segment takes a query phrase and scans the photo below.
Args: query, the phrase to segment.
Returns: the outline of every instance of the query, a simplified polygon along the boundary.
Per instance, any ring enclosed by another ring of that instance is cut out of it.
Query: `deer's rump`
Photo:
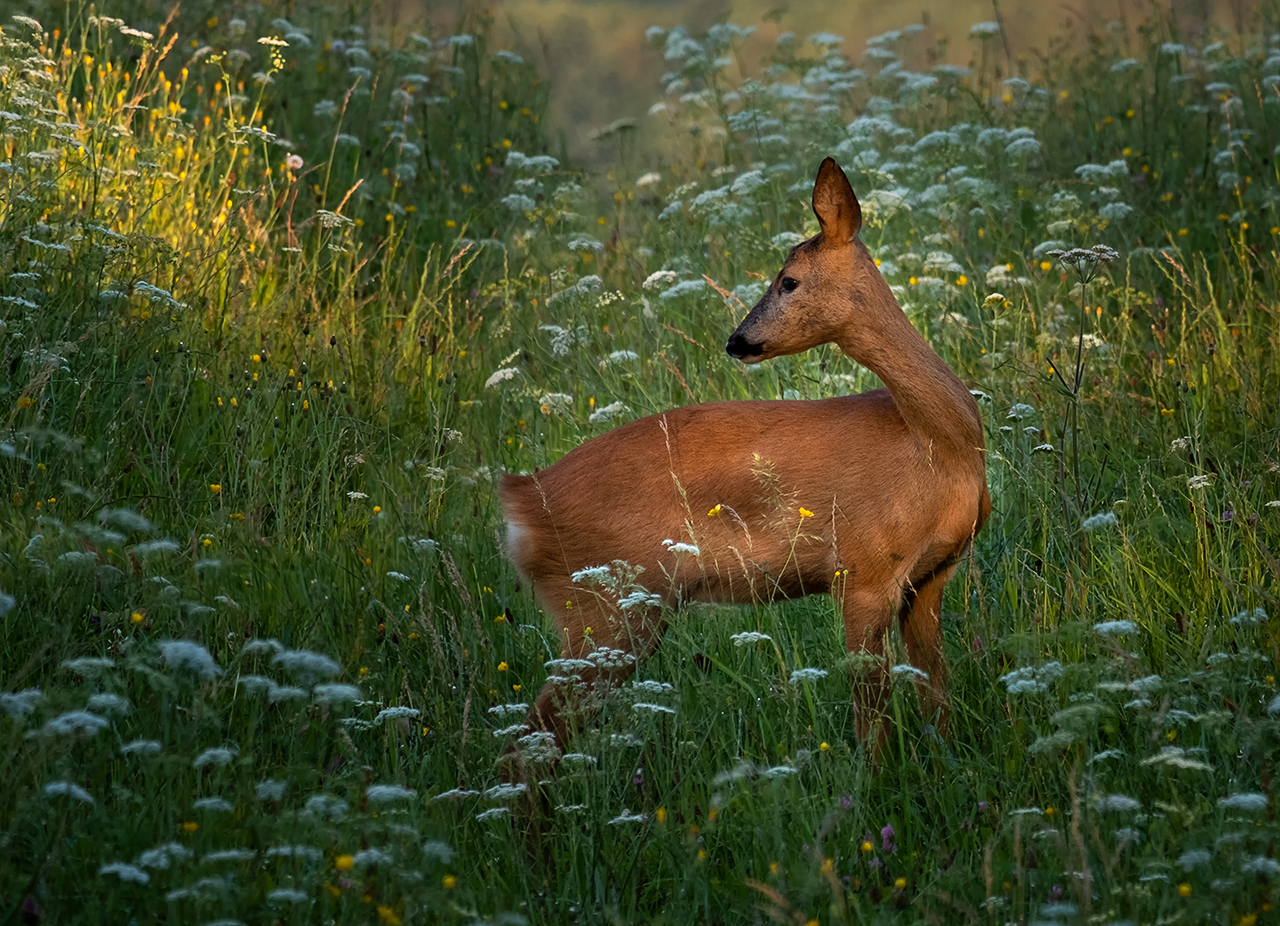
[[[534,584],[620,559],[645,568],[644,584],[653,591],[721,601],[805,594],[828,589],[835,569],[849,566],[853,547],[911,549],[910,533],[934,527],[945,489],[911,440],[887,390],[814,401],[743,401],[687,406],[631,422],[581,445],[552,466],[530,476],[505,475],[500,488],[507,525],[507,556]],[[675,552],[665,541],[697,547],[699,553]]]

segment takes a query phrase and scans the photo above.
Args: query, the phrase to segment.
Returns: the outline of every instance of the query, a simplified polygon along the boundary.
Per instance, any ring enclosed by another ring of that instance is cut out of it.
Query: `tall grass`
[[[0,641],[5,771],[0,873],[9,918],[37,921],[521,922],[1214,921],[1252,924],[1275,916],[1276,592],[1279,503],[1275,142],[1280,142],[1276,9],[1266,5],[1240,35],[1175,36],[1157,6],[1143,23],[1065,37],[1036,65],[1006,61],[995,26],[975,26],[970,68],[938,66],[953,50],[921,45],[910,30],[872,38],[855,68],[839,36],[787,39],[741,83],[723,76],[743,34],[737,27],[651,33],[670,64],[654,114],[680,133],[670,161],[587,177],[548,152],[545,85],[519,56],[489,49],[482,17],[463,35],[380,38],[332,12],[302,23],[187,8],[180,20],[125,23],[83,13],[45,24],[17,17],[0,32],[0,412]],[[876,771],[855,740],[839,618],[827,599],[687,612],[555,768],[535,766],[553,812],[542,855],[527,854],[518,791],[502,785],[496,765],[558,652],[551,629],[498,553],[497,474],[540,467],[620,421],[695,400],[843,395],[877,383],[831,347],[746,370],[719,348],[798,237],[817,230],[806,206],[814,165],[829,152],[842,161],[863,203],[865,239],[911,318],[979,395],[988,420],[993,518],[944,602],[955,717],[946,742],[921,721],[905,662],[895,675],[894,734]],[[1097,244],[1120,252],[1086,288],[1051,251]],[[1074,397],[1062,384],[1080,355],[1083,373]]]

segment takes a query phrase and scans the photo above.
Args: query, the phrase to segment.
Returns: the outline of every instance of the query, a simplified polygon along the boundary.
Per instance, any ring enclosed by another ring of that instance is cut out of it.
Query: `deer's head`
[[[850,330],[858,328],[860,306],[866,307],[869,282],[880,278],[872,257],[857,238],[861,225],[861,209],[845,173],[830,156],[823,161],[817,174],[812,203],[822,230],[816,236],[795,246],[771,285],[727,342],[726,349],[731,356],[748,363],[800,352],[837,339],[848,340]]]

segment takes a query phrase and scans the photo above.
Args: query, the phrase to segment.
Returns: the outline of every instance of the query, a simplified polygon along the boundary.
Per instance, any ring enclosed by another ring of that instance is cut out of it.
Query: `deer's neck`
[[[876,272],[857,295],[862,323],[837,343],[844,352],[879,376],[889,390],[904,421],[917,440],[935,456],[941,454],[953,458],[961,465],[983,465],[984,434],[978,407],[971,393],[954,372],[938,355],[909,321],[882,277]]]

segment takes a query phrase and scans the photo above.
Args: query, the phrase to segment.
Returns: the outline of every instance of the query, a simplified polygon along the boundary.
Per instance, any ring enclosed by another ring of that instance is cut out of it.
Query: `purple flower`
[[[868,863],[868,867],[873,870],[876,870],[882,867],[883,863],[879,858],[872,858]]]
[[[896,852],[897,847],[894,841],[895,831],[891,824],[887,824],[881,831],[882,851],[888,853],[892,853]]]
[[[848,809],[851,807],[852,803],[851,799],[847,796],[842,795],[839,799],[839,803],[842,809]]]
[[[978,810],[984,814],[988,809],[988,802],[984,800],[978,803]]]
[[[1054,885],[1051,889],[1050,896],[1053,901],[1061,900],[1064,894],[1063,888],[1059,885]]]

